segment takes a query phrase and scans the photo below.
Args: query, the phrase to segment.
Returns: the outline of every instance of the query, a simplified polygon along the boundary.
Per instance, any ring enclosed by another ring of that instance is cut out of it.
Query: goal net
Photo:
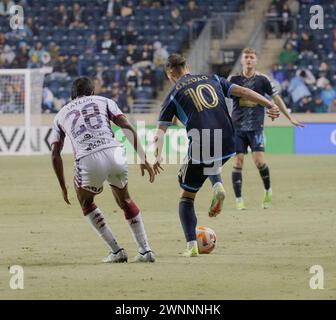
[[[28,155],[41,152],[39,137],[41,128],[41,113],[44,76],[53,70],[50,68],[43,68],[39,69],[0,69],[0,155],[24,154]]]

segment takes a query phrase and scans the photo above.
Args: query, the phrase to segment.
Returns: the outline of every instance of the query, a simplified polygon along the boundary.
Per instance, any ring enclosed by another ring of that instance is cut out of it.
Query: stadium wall
[[[295,143],[294,152],[297,154],[336,154],[336,123],[323,123],[325,124],[317,123],[307,123],[304,130],[296,128],[294,134],[295,140],[294,145]]]
[[[265,144],[266,152],[272,154],[332,154],[336,155],[336,122],[332,123],[307,123],[304,129],[283,126],[277,127],[266,126],[265,130]],[[0,126],[0,155],[14,155],[25,154],[25,146],[24,142],[25,130],[25,126]],[[184,128],[178,126],[169,128],[165,143],[165,153],[173,162],[180,163],[187,151],[187,144],[188,142]],[[51,126],[40,126],[31,129],[33,151],[37,154],[48,154],[50,151],[50,144]],[[137,129],[142,141],[146,145],[149,155],[154,152],[152,142],[156,131],[155,126],[145,126],[144,122],[141,121]],[[130,163],[135,163],[136,159],[131,145],[127,142],[126,147]],[[120,141],[125,141],[121,130],[116,127],[112,127],[117,137]],[[72,153],[70,142],[66,140],[63,153]]]
[[[291,127],[265,127],[265,152],[273,154],[293,154],[294,152],[295,130]]]
[[[267,117],[265,124],[265,138],[266,152],[273,154],[336,154],[336,114],[296,114],[295,117],[306,124],[305,129],[293,128],[288,126],[288,120],[283,116],[273,122]],[[24,137],[25,131],[24,122],[24,118],[22,114],[1,114],[0,119],[0,155],[17,155],[25,153]],[[54,115],[49,114],[40,116],[36,119],[32,118],[32,123],[39,124],[32,128],[32,144],[34,153],[41,154],[48,154],[50,151],[50,136]],[[176,148],[181,150],[177,152],[182,155],[186,151],[185,147],[186,143],[184,129],[178,130],[175,128],[170,130],[169,139],[167,142],[167,153],[176,153]],[[147,124],[155,124],[157,115],[154,113],[149,114],[135,114],[131,117],[135,120],[140,121],[140,134],[147,135],[148,142],[153,138],[155,131],[155,125],[144,126]],[[71,145],[67,142],[64,149],[64,153],[71,153]],[[143,143],[148,143],[145,138]],[[132,149],[128,146],[129,153]],[[147,151],[151,152],[150,147]]]

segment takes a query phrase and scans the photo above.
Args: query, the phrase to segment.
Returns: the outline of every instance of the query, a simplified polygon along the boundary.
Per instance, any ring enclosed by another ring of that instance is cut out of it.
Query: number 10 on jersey
[[[190,96],[198,112],[202,112],[204,107],[209,109],[217,107],[219,100],[218,96],[215,90],[211,85],[207,84],[198,85],[195,91],[193,88],[186,89],[185,93]],[[211,101],[207,101],[204,95],[204,91],[205,91],[209,92],[211,99]]]

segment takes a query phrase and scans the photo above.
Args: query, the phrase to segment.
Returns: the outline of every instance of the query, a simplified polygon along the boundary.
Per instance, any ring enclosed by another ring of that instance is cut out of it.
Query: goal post
[[[35,69],[0,69],[0,126],[1,132],[0,137],[4,141],[0,141],[0,154],[24,154],[29,155],[40,151],[32,146],[32,129],[41,126],[42,99],[44,78],[46,74],[51,73],[52,69],[51,67]],[[20,139],[16,141],[16,146],[12,145],[18,131],[22,133]]]

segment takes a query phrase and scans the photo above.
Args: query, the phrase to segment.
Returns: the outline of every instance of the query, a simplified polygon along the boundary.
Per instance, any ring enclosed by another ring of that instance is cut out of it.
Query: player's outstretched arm
[[[132,125],[128,120],[126,116],[122,115],[115,120],[114,123],[121,128],[122,128],[123,132],[128,140],[132,145],[139,156],[141,162],[140,165],[142,176],[144,176],[145,170],[148,171],[150,178],[150,183],[154,182],[155,176],[155,175],[154,171],[152,167],[148,162],[146,158],[146,154],[142,146],[138,135],[136,131]]]
[[[162,153],[164,141],[164,137],[168,128],[168,127],[163,125],[159,125],[157,129],[157,130],[156,134],[154,138],[155,148],[155,155],[156,159],[154,165],[154,170],[155,174],[160,174],[161,171],[164,171],[163,167],[161,166],[162,160]]]
[[[279,108],[280,110],[291,123],[295,126],[303,128],[304,126],[305,125],[295,119],[288,111],[286,105],[280,95],[277,95],[273,97],[273,99],[275,103]]]
[[[279,108],[278,107],[274,102],[270,101],[263,96],[256,92],[250,89],[237,85],[235,85],[232,89],[231,94],[238,97],[241,97],[245,99],[249,100],[265,107],[268,109],[267,112],[268,116],[273,119],[278,118],[280,114]]]
[[[54,143],[52,146],[52,151],[51,155],[53,168],[59,182],[62,192],[63,198],[66,203],[70,205],[71,204],[68,198],[68,194],[64,176],[63,163],[61,155],[61,147],[59,143]]]

